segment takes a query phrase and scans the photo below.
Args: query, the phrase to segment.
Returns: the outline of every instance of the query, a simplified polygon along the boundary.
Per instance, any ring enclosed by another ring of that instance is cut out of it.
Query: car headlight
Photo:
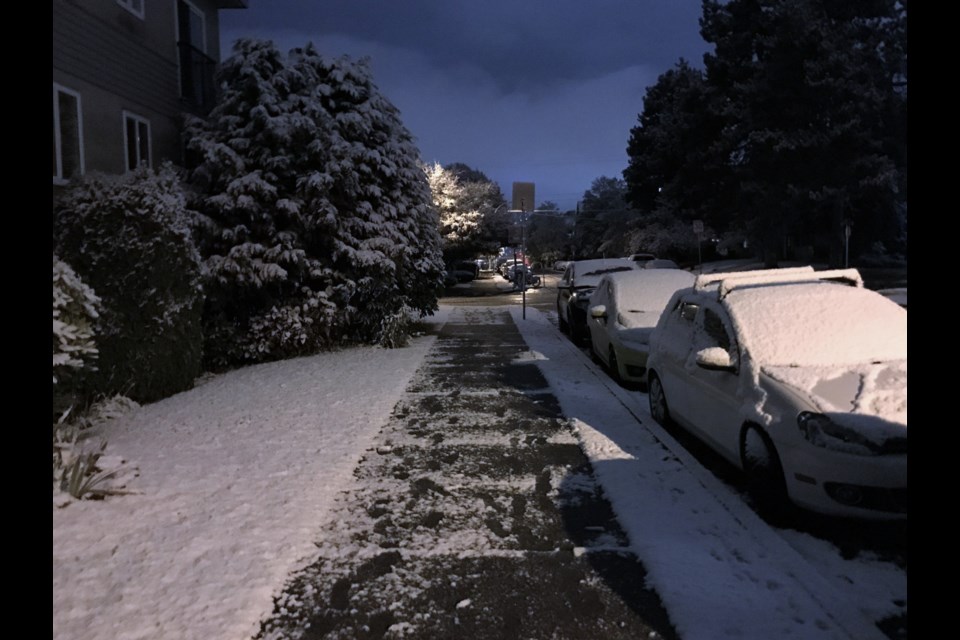
[[[581,307],[585,307],[589,303],[590,295],[594,292],[591,288],[590,290],[581,290],[573,293],[570,298],[571,303]]]
[[[810,412],[802,412],[798,414],[797,420],[800,431],[807,441],[816,446],[839,452],[857,455],[877,455],[882,452],[880,445],[868,440],[861,434],[854,430],[836,423],[825,414]]]

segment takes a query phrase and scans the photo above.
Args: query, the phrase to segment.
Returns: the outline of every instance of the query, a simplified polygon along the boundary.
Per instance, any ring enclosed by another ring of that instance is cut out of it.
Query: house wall
[[[155,166],[167,159],[182,163],[180,128],[182,114],[189,106],[180,97],[179,63],[177,44],[177,0],[145,0],[143,20],[113,0],[52,0],[53,44],[53,82],[80,93],[81,97],[85,168],[86,172],[123,173],[126,167],[123,111],[129,111],[149,120],[151,129],[151,164]],[[219,58],[219,3],[208,0],[191,0],[191,4],[205,14],[206,54],[217,62]]]

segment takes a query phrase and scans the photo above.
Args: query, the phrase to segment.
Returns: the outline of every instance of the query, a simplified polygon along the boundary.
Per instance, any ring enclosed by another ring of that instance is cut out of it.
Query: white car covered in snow
[[[854,269],[816,272],[804,267],[699,276],[692,287],[675,293],[652,336],[648,364],[650,414],[661,424],[673,419],[746,472],[751,492],[761,506],[779,505],[787,498],[799,506],[822,513],[876,519],[906,519],[907,513],[907,311],[881,294],[864,288],[860,274]]]
[[[593,356],[605,364],[613,377],[618,381],[645,382],[650,336],[668,302],[676,290],[693,286],[695,276],[687,271],[673,268],[636,270],[611,273],[602,277],[595,292],[591,294],[588,325]]]
[[[587,314],[591,296],[602,277],[609,273],[637,270],[643,268],[640,263],[624,258],[609,258],[577,261],[569,262],[557,286],[557,306],[558,324],[562,333],[567,333],[575,343],[585,342],[589,337]]]

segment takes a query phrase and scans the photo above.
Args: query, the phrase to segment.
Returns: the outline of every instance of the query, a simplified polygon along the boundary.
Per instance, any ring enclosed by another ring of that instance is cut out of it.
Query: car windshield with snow
[[[774,506],[788,499],[802,507],[827,514],[898,520],[907,515],[907,311],[882,295],[864,288],[859,273],[853,269],[817,272],[807,267],[700,276],[691,287],[675,293],[652,335],[648,363],[650,412],[658,422],[676,421],[746,472],[751,492],[763,506]]]

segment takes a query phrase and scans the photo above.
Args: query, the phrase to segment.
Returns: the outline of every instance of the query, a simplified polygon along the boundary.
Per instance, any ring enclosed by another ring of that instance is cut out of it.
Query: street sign
[[[704,229],[703,220],[693,220],[693,229],[694,233],[699,234],[703,233]]]

